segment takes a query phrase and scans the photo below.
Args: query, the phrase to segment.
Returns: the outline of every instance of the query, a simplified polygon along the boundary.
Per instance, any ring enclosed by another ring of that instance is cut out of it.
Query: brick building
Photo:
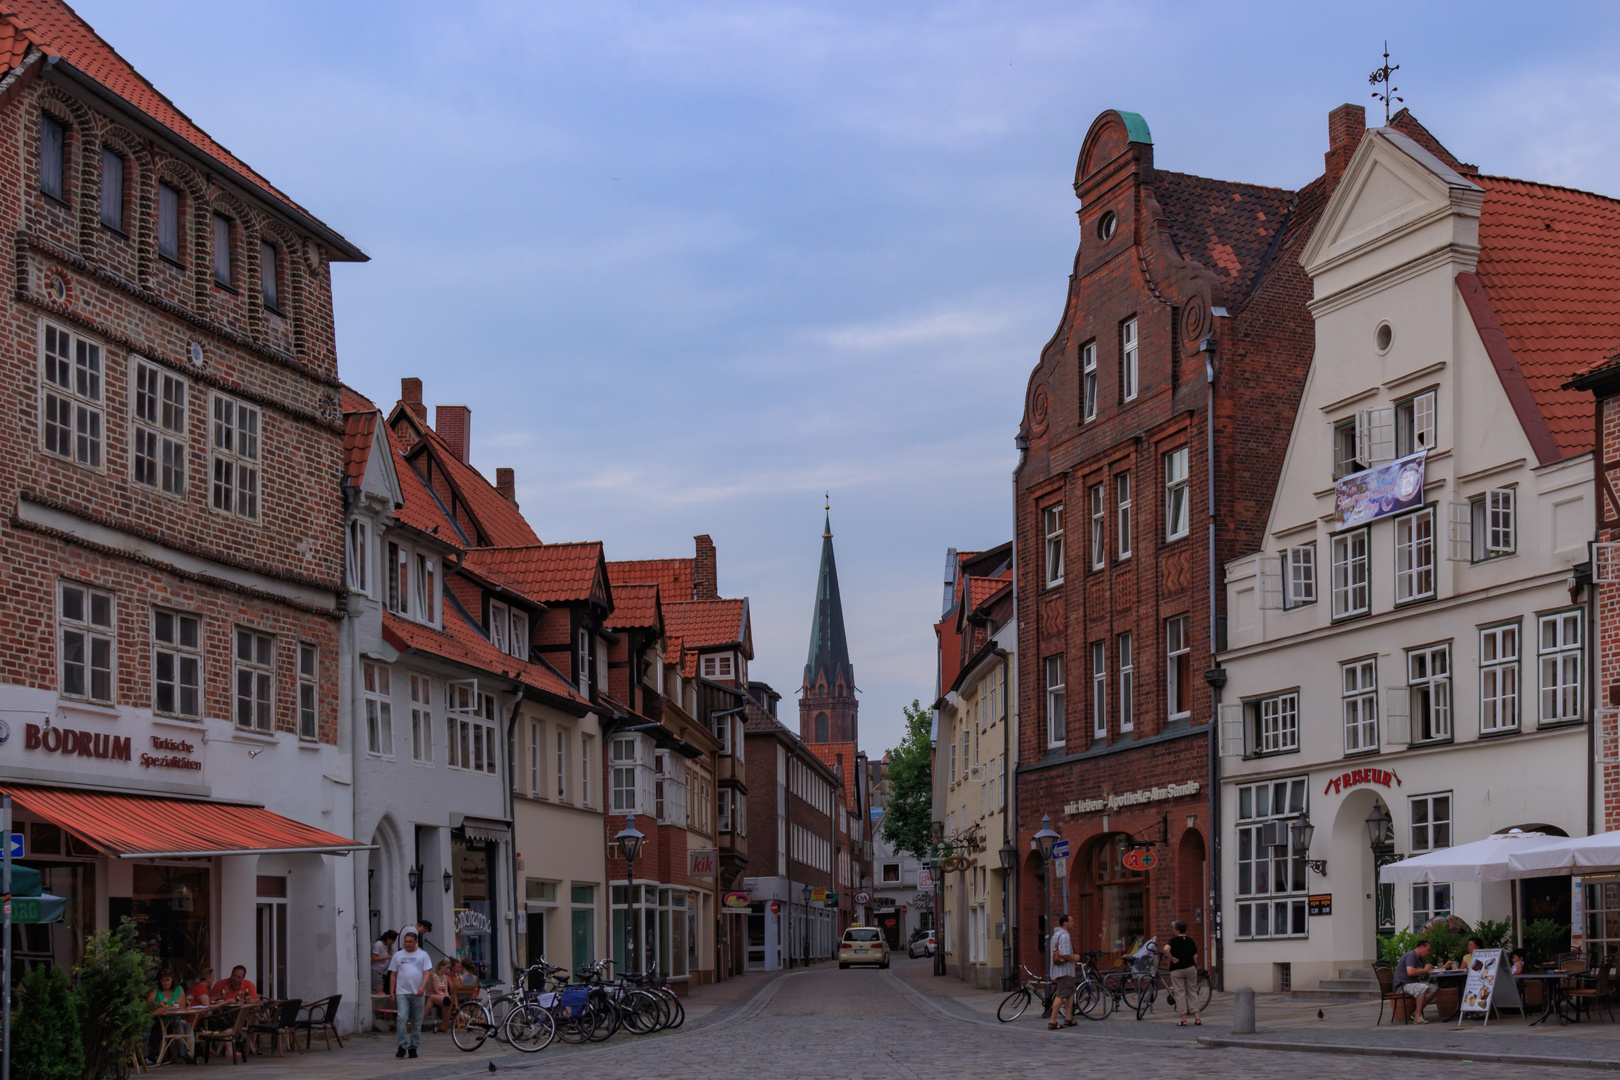
[[[1222,563],[1257,543],[1313,344],[1307,283],[1298,255],[1363,128],[1363,109],[1346,105],[1330,115],[1326,174],[1297,192],[1157,170],[1147,123],[1134,113],[1099,114],[1083,142],[1076,171],[1080,239],[1063,319],[1029,379],[1016,476],[1015,533],[1021,658],[1016,846],[1027,853],[1020,885],[1020,956],[1041,957],[1046,872],[1030,842],[1045,815],[1072,846],[1066,892],[1053,880],[1054,911],[1068,898],[1077,944],[1114,960],[1145,936],[1165,933],[1172,918],[1186,917],[1210,956],[1211,726],[1219,693],[1203,679],[1224,631],[1224,601],[1217,588]]]
[[[0,218],[14,241],[13,280],[0,303],[6,347],[0,534],[8,574],[7,630],[0,654],[0,780],[14,800],[29,864],[42,871],[47,890],[72,898],[66,922],[20,934],[20,964],[78,961],[86,934],[132,919],[154,958],[183,977],[242,963],[267,994],[318,997],[357,978],[356,925],[333,914],[353,906],[348,757],[340,724],[339,627],[344,617],[342,527],[343,426],[333,329],[331,263],[364,261],[360,251],[195,126],[63,3],[26,0],[0,12],[0,53],[9,61],[0,86]]]

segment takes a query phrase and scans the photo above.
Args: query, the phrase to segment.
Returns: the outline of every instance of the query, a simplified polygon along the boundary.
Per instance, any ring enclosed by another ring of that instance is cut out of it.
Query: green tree
[[[17,1080],[81,1080],[84,1073],[84,1060],[78,1004],[66,974],[59,966],[47,963],[34,966],[21,981],[17,1013],[13,1029],[13,1074]]]
[[[897,850],[909,853],[920,860],[926,860],[931,843],[933,789],[932,774],[931,714],[915,699],[905,710],[905,734],[899,746],[890,750],[886,775],[890,783],[890,793],[881,828],[881,837]]]
[[[92,1080],[123,1075],[121,1061],[125,1048],[144,1034],[151,1020],[146,996],[151,987],[152,960],[139,946],[135,925],[126,917],[116,930],[95,933],[87,941],[83,960],[75,970],[83,1039],[84,1075]]]

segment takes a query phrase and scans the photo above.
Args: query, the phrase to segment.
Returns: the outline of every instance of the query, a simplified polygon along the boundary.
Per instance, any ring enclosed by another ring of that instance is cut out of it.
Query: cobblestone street
[[[1253,1080],[1311,1075],[1314,1080],[1362,1079],[1371,1073],[1418,1074],[1445,1080],[1477,1077],[1482,1067],[1502,1072],[1503,1064],[1424,1060],[1197,1045],[1198,1037],[1226,1036],[1231,1030],[1228,1001],[1219,996],[1201,1028],[1180,1028],[1166,1015],[1141,1023],[1124,1015],[1051,1033],[1033,1012],[1013,1024],[996,1023],[993,1010],[1001,995],[970,991],[954,980],[929,978],[927,961],[896,960],[893,970],[818,968],[777,977],[752,976],[738,983],[750,991],[745,998],[731,983],[697,990],[685,1029],[639,1039],[620,1036],[605,1046],[578,1048],[558,1044],[532,1057],[503,1049],[462,1055],[441,1035],[424,1036],[423,1058],[407,1070],[393,1056],[393,1039],[388,1034],[353,1039],[346,1050],[287,1059],[256,1059],[238,1071],[245,1077],[329,1077],[333,1080],[447,1080],[498,1073],[529,1074],[537,1070],[581,1071],[597,1079],[684,1080],[695,1073],[721,1080],[794,1080],[964,1077],[985,1078],[1094,1075],[1099,1071],[1135,1077],[1242,1077]],[[1434,1024],[1424,1028],[1373,1026],[1377,1003],[1327,1004],[1319,1022],[1316,1002],[1289,1004],[1279,999],[1265,1004],[1260,1037],[1380,1047],[1613,1058],[1618,1044],[1573,1028],[1526,1029],[1516,1017],[1484,1029]],[[1546,1074],[1571,1080],[1600,1075],[1595,1069],[1561,1068]],[[1522,1073],[1522,1067],[1509,1064],[1506,1074]],[[1591,1029],[1609,1036],[1611,1024]]]

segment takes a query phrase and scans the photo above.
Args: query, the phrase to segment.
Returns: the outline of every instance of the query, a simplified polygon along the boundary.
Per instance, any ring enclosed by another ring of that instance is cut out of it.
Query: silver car
[[[911,958],[930,957],[934,955],[936,947],[935,940],[935,932],[931,930],[912,941],[908,947],[908,954]]]

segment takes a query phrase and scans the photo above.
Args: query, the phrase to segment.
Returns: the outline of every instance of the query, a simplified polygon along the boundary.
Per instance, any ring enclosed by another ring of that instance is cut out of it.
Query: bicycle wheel
[[[469,1001],[462,1004],[452,1015],[451,1030],[453,1041],[458,1048],[468,1052],[475,1051],[483,1045],[492,1029],[493,1025],[484,1007],[477,1001]]]
[[[505,1033],[507,1020],[510,1014],[519,1004],[519,1000],[509,995],[502,995],[491,1000],[488,1009],[491,1031],[498,1042],[504,1043],[508,1041]]]
[[[638,990],[625,995],[620,1002],[621,1015],[624,1026],[634,1034],[649,1034],[657,1030],[662,1013],[656,1002],[649,994]]]
[[[1143,976],[1138,985],[1137,1000],[1135,1011],[1137,1020],[1141,1020],[1151,1011],[1157,995],[1157,981],[1151,976]]]
[[[1197,1007],[1197,1011],[1202,1012],[1208,1008],[1212,997],[1212,984],[1207,973],[1200,972],[1197,982],[1195,992]]]
[[[593,993],[588,1006],[594,1017],[594,1027],[590,1037],[591,1041],[598,1042],[606,1041],[616,1033],[621,1025],[621,1016],[615,1003],[603,993]]]
[[[1032,999],[1032,995],[1028,987],[1021,987],[1008,994],[999,1007],[997,1013],[998,1020],[1004,1023],[1011,1022],[1023,1014],[1028,1007]]]
[[[1089,978],[1077,986],[1074,1002],[1074,1010],[1089,1020],[1095,1021],[1104,1019],[1110,1011],[1110,999],[1099,983]]]
[[[515,1049],[527,1053],[539,1052],[549,1046],[556,1034],[555,1024],[549,1011],[537,1004],[527,1003],[516,1006],[508,1013],[503,1028],[506,1039]]]
[[[590,1040],[595,1031],[596,1015],[588,1008],[581,1008],[578,1016],[570,1016],[567,1007],[560,1007],[553,1015],[558,1037],[565,1043],[580,1045]]]
[[[1148,980],[1148,976],[1126,974],[1121,980],[1123,1000],[1127,1008],[1133,1011],[1137,1010],[1140,999]]]
[[[674,1015],[668,1026],[672,1029],[679,1029],[684,1023],[686,1016],[684,1005],[677,994],[672,989],[666,988],[665,992],[668,996],[669,1002]]]

